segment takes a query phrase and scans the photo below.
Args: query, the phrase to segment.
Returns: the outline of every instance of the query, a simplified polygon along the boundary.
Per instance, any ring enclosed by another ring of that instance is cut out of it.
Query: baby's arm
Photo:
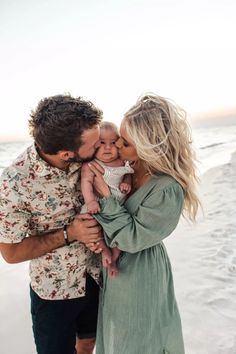
[[[97,202],[93,187],[94,174],[91,170],[88,165],[88,163],[83,163],[81,171],[81,190],[87,207],[87,211],[90,213],[96,213],[100,211],[100,207],[98,202]]]
[[[119,186],[120,190],[122,193],[126,193],[126,194],[130,193],[131,189],[131,183],[132,179],[131,174],[126,174],[123,179]]]

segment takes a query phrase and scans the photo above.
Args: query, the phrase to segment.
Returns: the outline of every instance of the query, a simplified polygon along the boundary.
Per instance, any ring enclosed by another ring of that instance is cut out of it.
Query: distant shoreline
[[[236,125],[236,111],[234,112],[226,112],[228,113],[217,112],[213,114],[207,114],[201,113],[192,115],[187,113],[187,119],[192,129],[193,128],[203,128],[210,127],[225,126]],[[31,137],[26,135],[17,137],[11,137],[1,136],[0,134],[0,144],[15,143],[32,143],[33,141]]]
[[[8,140],[1,140],[1,137],[0,140],[0,144],[27,144],[27,143],[31,144],[33,141],[32,139],[28,139],[10,140],[12,139]]]
[[[231,115],[227,115],[211,116],[201,116],[200,114],[198,119],[195,117],[188,117],[189,122],[192,128],[203,128],[210,127],[236,125],[236,113]]]

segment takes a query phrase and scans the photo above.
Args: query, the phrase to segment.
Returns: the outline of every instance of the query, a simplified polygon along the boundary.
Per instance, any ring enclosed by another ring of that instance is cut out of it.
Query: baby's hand
[[[129,183],[123,182],[122,182],[119,187],[121,192],[127,194],[131,191],[131,185]]]
[[[97,213],[101,210],[100,207],[99,203],[95,200],[92,201],[87,204],[86,203],[87,208],[87,212],[92,214],[96,214]]]

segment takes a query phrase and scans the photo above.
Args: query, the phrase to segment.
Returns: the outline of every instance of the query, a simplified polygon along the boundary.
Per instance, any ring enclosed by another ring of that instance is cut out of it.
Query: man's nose
[[[95,147],[96,149],[100,147],[101,145],[101,140],[100,139],[96,142]]]

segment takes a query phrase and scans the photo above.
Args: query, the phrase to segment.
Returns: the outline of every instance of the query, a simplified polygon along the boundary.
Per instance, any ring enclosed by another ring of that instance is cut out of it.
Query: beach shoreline
[[[199,212],[196,225],[192,225],[182,220],[173,234],[165,241],[172,264],[177,297],[183,324],[183,328],[187,354],[236,354],[236,336],[235,332],[236,324],[236,223],[234,214],[236,206],[236,152],[234,152],[229,163],[209,169],[202,175],[200,185],[200,196],[202,201],[203,211]]]

